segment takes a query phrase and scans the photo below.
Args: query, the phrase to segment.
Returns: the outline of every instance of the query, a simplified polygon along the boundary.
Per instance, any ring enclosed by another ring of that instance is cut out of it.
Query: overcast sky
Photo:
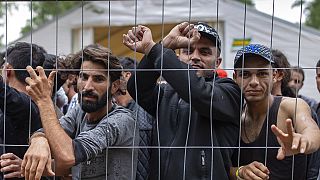
[[[272,13],[272,7],[273,1],[274,1],[275,5],[275,16],[293,23],[299,23],[300,15],[300,8],[296,8],[292,9],[291,6],[293,4],[294,0],[259,0],[254,0],[256,9],[271,15]],[[30,13],[27,7],[22,5],[19,11],[15,11],[11,14],[8,15],[8,34],[7,39],[8,37],[8,42],[10,42],[20,37],[19,33],[22,26],[25,25],[26,20],[31,18],[30,17]],[[1,34],[5,34],[5,28],[1,28],[0,32]],[[24,3],[26,4],[28,2],[21,2],[19,3]],[[304,15],[303,18],[303,22],[305,18],[305,16]],[[5,37],[3,40],[5,44]]]

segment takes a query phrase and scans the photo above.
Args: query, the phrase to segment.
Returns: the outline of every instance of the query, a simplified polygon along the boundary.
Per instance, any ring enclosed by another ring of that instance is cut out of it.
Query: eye
[[[90,77],[86,74],[81,73],[80,75],[80,79],[84,81],[88,80],[88,77]]]
[[[263,78],[269,77],[269,72],[263,71],[259,72],[258,71],[257,76]]]
[[[209,49],[200,49],[200,53],[205,56],[208,55],[212,55],[212,51]]]
[[[102,82],[106,79],[105,78],[100,76],[96,76],[96,78],[95,76],[93,80],[96,82]]]
[[[248,78],[250,76],[249,72],[243,71],[244,72],[240,71],[239,76],[240,77],[244,78]]]
[[[185,48],[186,49],[182,49],[182,54],[189,55],[193,53],[193,49],[189,49]]]

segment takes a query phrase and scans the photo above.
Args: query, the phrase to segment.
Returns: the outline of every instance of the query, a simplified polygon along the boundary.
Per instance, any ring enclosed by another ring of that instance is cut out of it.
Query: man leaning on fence
[[[161,147],[153,150],[151,160],[151,179],[228,179],[230,160],[233,149],[224,147],[236,147],[239,127],[240,93],[239,87],[230,78],[219,79],[213,71],[221,64],[221,43],[217,32],[211,27],[204,23],[190,24],[184,21],[173,28],[160,44],[153,41],[151,30],[144,26],[133,27],[123,38],[124,44],[131,49],[146,54],[138,65],[136,73],[137,85],[136,87],[133,75],[128,82],[128,89],[131,96],[137,99],[138,104],[158,120],[155,124],[153,138],[154,145]],[[157,84],[157,80],[160,76],[161,72],[167,84]],[[174,49],[180,49],[179,59],[175,54]]]
[[[72,179],[109,179],[113,180],[126,179],[134,179],[135,175],[137,152],[132,146],[138,146],[138,134],[135,130],[135,121],[132,113],[125,108],[112,104],[111,98],[119,89],[120,84],[121,68],[118,58],[111,54],[110,50],[99,45],[90,45],[71,57],[75,69],[81,69],[77,83],[77,87],[79,91],[79,105],[61,118],[59,122],[54,113],[53,104],[50,98],[50,94],[55,73],[51,73],[47,79],[42,68],[37,66],[38,76],[31,67],[26,68],[31,76],[25,80],[28,84],[27,91],[39,108],[41,119],[43,126],[43,132],[36,133],[31,137],[30,146],[22,162],[22,172],[26,179],[39,179],[44,169],[50,175],[55,175],[51,168],[51,153],[54,159],[56,175],[69,175],[72,167]],[[110,146],[122,146],[119,148],[113,148]]]
[[[288,179],[303,180],[307,178],[307,159],[305,154],[309,154],[318,150],[320,146],[320,132],[316,122],[312,119],[310,109],[307,103],[301,99],[271,95],[271,90],[274,82],[276,82],[277,73],[274,67],[274,60],[270,48],[259,44],[250,44],[237,52],[234,62],[235,74],[235,80],[242,89],[246,103],[242,112],[241,123],[240,151],[236,153],[233,162],[235,166],[241,165],[231,169],[230,176],[234,179]]]

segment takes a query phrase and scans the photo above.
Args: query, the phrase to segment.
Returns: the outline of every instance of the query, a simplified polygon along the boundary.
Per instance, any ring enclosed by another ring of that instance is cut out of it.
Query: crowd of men
[[[297,94],[303,85],[304,77],[303,69],[299,67],[291,67],[284,53],[261,44],[250,44],[237,51],[234,60],[234,79],[219,77],[217,70],[222,62],[221,53],[221,41],[216,30],[207,24],[201,22],[193,24],[184,22],[177,25],[158,43],[154,42],[151,30],[147,27],[140,25],[128,30],[123,36],[123,44],[133,51],[145,54],[139,63],[134,59],[117,57],[109,49],[97,44],[88,45],[76,53],[61,57],[49,54],[41,47],[35,44],[20,42],[9,47],[4,54],[0,84],[0,105],[1,109],[0,126],[1,155],[0,160],[1,179],[13,178],[36,179],[103,179],[120,180],[135,179],[139,180],[156,179],[287,179],[302,180],[319,178],[320,156],[320,132],[319,127],[320,103],[311,98]],[[320,59],[316,66],[316,82],[320,94]]]

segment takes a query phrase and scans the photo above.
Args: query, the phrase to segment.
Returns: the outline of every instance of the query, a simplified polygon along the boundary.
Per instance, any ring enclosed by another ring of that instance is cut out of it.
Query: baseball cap
[[[204,36],[214,42],[215,45],[216,43],[216,46],[219,50],[221,53],[221,41],[217,32],[214,28],[203,22],[198,22],[195,24],[195,28],[197,28],[198,32],[203,36]]]
[[[244,47],[237,51],[234,61],[234,66],[235,68],[237,64],[242,61],[242,56],[248,54],[258,55],[259,56],[271,63],[273,64],[274,62],[271,50],[269,47],[259,44],[249,44],[249,45]]]

